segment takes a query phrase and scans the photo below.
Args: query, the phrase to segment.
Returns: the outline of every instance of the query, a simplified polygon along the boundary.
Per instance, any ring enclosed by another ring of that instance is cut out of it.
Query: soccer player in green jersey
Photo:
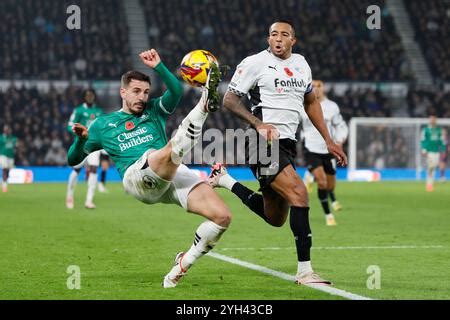
[[[440,153],[445,151],[445,145],[443,140],[442,129],[441,127],[437,125],[437,121],[436,116],[432,114],[429,118],[429,125],[422,129],[421,140],[421,145],[422,153],[426,158],[427,168],[426,190],[432,193],[433,189],[435,170],[439,163]]]
[[[2,191],[7,193],[7,181],[9,176],[9,172],[14,166],[14,154],[17,141],[17,138],[12,134],[11,129],[8,125],[4,125],[3,133],[0,137],[0,166],[2,169]]]
[[[74,205],[74,193],[80,171],[87,164],[87,173],[89,174],[87,195],[86,196],[85,207],[89,209],[94,209],[95,205],[93,202],[97,181],[97,169],[100,164],[100,150],[92,153],[86,158],[86,160],[74,166],[68,180],[66,199],[66,207],[69,209],[73,209]],[[70,118],[66,129],[72,134],[72,127],[75,123],[79,123],[87,127],[98,117],[104,114],[103,110],[95,104],[96,92],[90,88],[83,92],[83,103],[75,108]]]
[[[181,123],[172,139],[168,141],[165,131],[166,122],[170,114],[174,111],[182,96],[183,90],[178,80],[163,64],[156,50],[152,49],[140,54],[140,59],[160,76],[167,88],[163,95],[149,100],[150,80],[148,76],[138,71],[130,71],[122,75],[120,93],[122,100],[122,107],[119,111],[97,118],[88,129],[80,124],[74,124],[73,131],[77,136],[68,153],[68,159],[70,166],[79,163],[90,153],[96,150],[104,149],[116,164],[126,192],[146,204],[163,203],[175,204],[189,211],[209,219],[202,223],[196,231],[194,243],[187,252],[181,252],[176,255],[175,264],[168,274],[164,277],[163,284],[165,288],[175,287],[179,281],[196,260],[212,249],[231,222],[231,212],[221,198],[189,168],[181,163],[182,157],[195,145],[201,134],[203,125],[209,113],[216,110],[219,106],[218,85],[220,81],[220,72],[215,64],[211,69],[206,85],[202,89],[201,99]]]

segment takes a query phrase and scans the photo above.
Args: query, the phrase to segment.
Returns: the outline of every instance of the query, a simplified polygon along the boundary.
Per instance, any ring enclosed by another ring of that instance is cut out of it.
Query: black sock
[[[101,181],[104,185],[105,184],[106,176],[106,171],[104,170],[102,170],[101,175]]]
[[[251,190],[240,183],[236,182],[233,186],[231,190],[234,194],[238,196],[245,205],[262,218],[266,221],[266,217],[264,213],[264,203],[263,196]]]
[[[290,226],[292,231],[294,235],[297,251],[298,261],[310,261],[310,251],[312,244],[312,236],[310,227],[309,222],[309,207],[291,207],[290,212]]]
[[[318,189],[318,197],[319,199],[325,214],[330,214],[331,212],[329,207],[328,198],[328,191],[325,189]]]
[[[334,190],[329,190],[328,193],[330,198],[332,202],[335,202],[336,200],[335,193],[334,195]]]

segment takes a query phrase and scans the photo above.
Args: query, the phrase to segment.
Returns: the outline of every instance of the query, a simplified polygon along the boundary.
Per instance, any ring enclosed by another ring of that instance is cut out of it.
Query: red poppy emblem
[[[125,123],[125,126],[126,130],[130,130],[134,129],[135,126],[133,122],[129,121]]]
[[[293,72],[287,67],[285,67],[284,70],[289,77],[292,77],[293,76]]]
[[[95,117],[94,113],[93,115],[92,113],[90,116],[91,119],[94,119]]]

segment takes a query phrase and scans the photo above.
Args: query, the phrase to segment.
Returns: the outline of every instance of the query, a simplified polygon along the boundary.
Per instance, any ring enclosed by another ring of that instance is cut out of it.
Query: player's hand
[[[337,159],[337,163],[342,166],[346,166],[347,164],[347,157],[342,148],[342,147],[337,144],[333,142],[327,144],[328,151]]]
[[[147,66],[151,68],[155,68],[161,61],[161,60],[158,53],[155,49],[150,49],[139,54],[139,56],[142,62]]]
[[[84,126],[79,123],[75,123],[72,127],[72,131],[80,138],[83,139],[87,139],[88,137],[88,131],[87,127]]]
[[[275,139],[278,139],[280,135],[278,130],[272,125],[264,123],[261,124],[256,126],[256,128],[257,132],[261,135],[269,142],[270,142]]]

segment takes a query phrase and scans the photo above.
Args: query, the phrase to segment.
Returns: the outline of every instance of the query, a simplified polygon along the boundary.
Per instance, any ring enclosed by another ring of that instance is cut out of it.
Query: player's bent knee
[[[289,191],[287,195],[286,200],[287,200],[289,205],[292,206],[305,207],[309,205],[308,200],[308,195],[306,189],[303,185],[297,185]]]
[[[211,222],[212,221],[218,225],[222,226],[223,227],[227,227],[230,225],[232,218],[231,213],[219,213],[211,217]]]

